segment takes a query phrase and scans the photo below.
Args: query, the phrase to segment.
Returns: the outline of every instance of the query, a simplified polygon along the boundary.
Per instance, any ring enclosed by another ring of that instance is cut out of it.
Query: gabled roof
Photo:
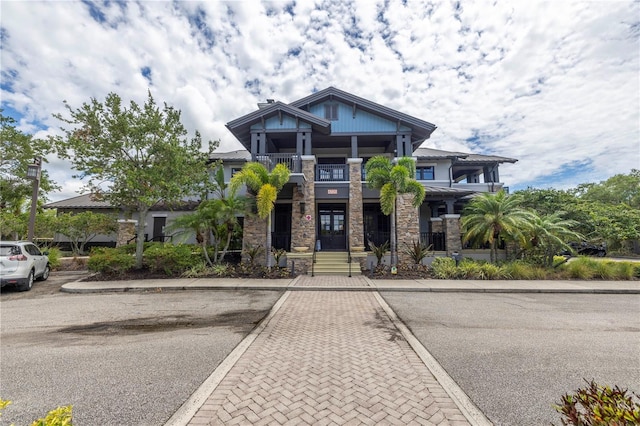
[[[436,129],[435,125],[426,121],[419,119],[384,106],[333,87],[329,87],[325,89],[293,102],[290,105],[300,108],[307,108],[311,105],[329,99],[340,100],[348,104],[354,105],[363,110],[409,127],[412,129],[412,139],[414,143],[421,142],[429,138],[432,132]]]
[[[314,131],[326,134],[331,133],[331,122],[308,112],[309,106],[327,99],[338,100],[362,110],[382,117],[388,120],[410,128],[414,146],[429,138],[432,132],[436,129],[435,125],[368,100],[343,91],[334,87],[330,87],[288,104],[279,101],[260,105],[258,110],[231,121],[226,126],[245,147],[250,149],[250,136],[251,126],[275,115],[284,113],[311,124]]]
[[[46,204],[43,208],[57,209],[55,208],[66,209],[110,209],[114,207],[109,202],[103,199],[97,198],[94,193],[90,193]]]
[[[308,112],[293,106],[278,101],[269,104],[266,106],[232,121],[225,125],[246,148],[250,149],[250,134],[251,126],[273,116],[284,113],[311,124],[313,130],[325,134],[329,134],[331,130],[331,122]]]

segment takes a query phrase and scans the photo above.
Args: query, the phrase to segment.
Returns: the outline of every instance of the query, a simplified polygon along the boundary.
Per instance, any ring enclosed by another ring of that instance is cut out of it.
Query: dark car
[[[607,252],[606,244],[604,243],[596,244],[584,242],[570,242],[569,245],[574,253],[578,254],[578,255],[602,257],[606,256]],[[573,253],[566,251],[562,253],[565,255],[570,255]]]

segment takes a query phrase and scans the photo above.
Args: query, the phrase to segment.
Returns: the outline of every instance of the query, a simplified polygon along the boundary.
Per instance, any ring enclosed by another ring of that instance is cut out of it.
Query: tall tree
[[[54,116],[73,127],[64,129],[65,137],[54,140],[60,157],[70,159],[74,168],[80,172],[79,178],[88,178],[87,188],[93,192],[101,194],[113,204],[138,213],[137,229],[136,267],[141,269],[146,216],[151,207],[161,202],[171,204],[202,193],[208,184],[207,153],[201,152],[202,142],[200,134],[196,131],[194,137],[189,139],[180,118],[180,112],[165,103],[163,108],[158,107],[149,91],[146,103],[141,106],[132,101],[126,106],[117,94],[111,92],[102,103],[94,98],[75,110],[65,102],[70,117],[66,118],[59,114]],[[210,150],[216,147],[216,143],[209,142]]]
[[[31,198],[33,182],[26,177],[28,165],[34,163],[34,159],[39,158],[46,162],[45,156],[52,152],[52,147],[45,141],[35,138],[17,129],[15,119],[1,114],[4,110],[0,109],[0,209],[8,210],[15,214],[20,213],[26,205],[26,200]],[[40,178],[39,195],[40,200],[46,199],[46,194],[58,188],[55,182],[51,180],[46,170],[42,169]]]
[[[425,189],[420,183],[415,180],[415,173],[416,169],[415,160],[409,157],[402,157],[398,159],[396,164],[393,164],[389,158],[382,156],[375,156],[368,160],[365,166],[367,184],[370,188],[380,190],[380,203],[382,213],[390,217],[390,237],[391,265],[395,266],[397,262],[396,208],[397,197],[401,194],[413,194],[412,205],[417,208],[421,205],[425,197]]]
[[[640,209],[640,170],[633,168],[629,174],[618,174],[611,177],[605,181],[598,183],[593,183],[581,184],[572,192],[583,200],[598,202],[612,205],[619,204],[623,204],[636,209]]]
[[[258,217],[266,220],[266,264],[267,268],[271,269],[271,214],[275,206],[278,194],[283,187],[289,180],[290,171],[284,164],[278,163],[270,173],[263,164],[256,162],[249,162],[244,165],[242,169],[231,178],[230,185],[230,190],[235,191],[244,183],[251,193],[255,194],[255,198]]]
[[[508,196],[503,189],[496,193],[487,193],[481,194],[471,200],[464,209],[461,221],[464,233],[463,242],[474,241],[478,243],[489,243],[491,249],[490,253],[491,261],[495,262],[497,258],[497,249],[500,239],[506,237],[524,244],[525,242],[524,230],[530,228],[530,224],[535,217],[532,212],[520,208],[522,200],[520,196],[514,195]]]

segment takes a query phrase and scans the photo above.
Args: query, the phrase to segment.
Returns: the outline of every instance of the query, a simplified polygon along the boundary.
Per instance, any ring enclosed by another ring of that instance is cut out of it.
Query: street
[[[235,292],[219,291],[201,292],[195,291],[72,295],[61,293],[53,294],[3,293],[0,300],[0,367],[1,398],[13,401],[2,414],[2,424],[26,425],[60,405],[73,405],[74,425],[162,425],[265,315],[280,296],[281,292],[239,291]]]
[[[562,394],[587,386],[584,379],[611,386],[618,385],[640,394],[640,295],[539,294],[401,293],[383,293],[384,298],[413,333],[484,413],[497,425],[523,425],[560,424],[560,417],[551,406],[560,402]]]

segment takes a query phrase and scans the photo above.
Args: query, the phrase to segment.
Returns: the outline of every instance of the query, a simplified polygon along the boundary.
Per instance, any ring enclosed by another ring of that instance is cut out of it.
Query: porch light
[[[27,173],[26,177],[29,179],[33,180],[37,180],[39,179],[40,171],[40,165],[41,164],[37,163],[35,164],[31,164],[27,166]]]
[[[303,201],[302,200],[299,204],[300,210],[301,215],[304,215],[306,211],[306,203]]]

